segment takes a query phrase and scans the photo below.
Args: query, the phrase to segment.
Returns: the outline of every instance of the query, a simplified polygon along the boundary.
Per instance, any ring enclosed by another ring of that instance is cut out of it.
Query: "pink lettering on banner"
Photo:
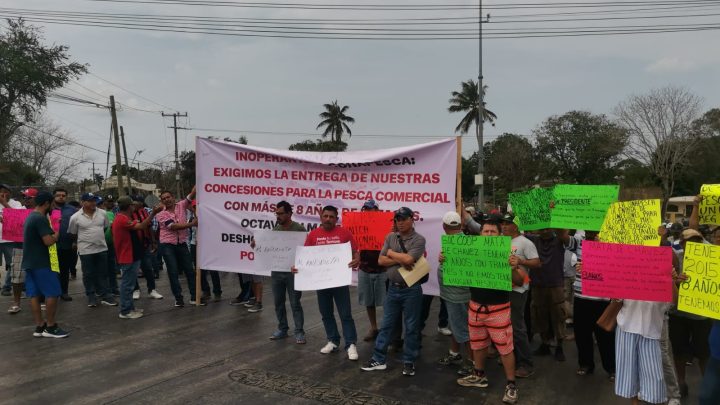
[[[596,297],[640,300],[662,302],[672,302],[672,248],[668,246],[660,247],[606,243],[590,241],[583,241],[582,248],[582,294]]]
[[[26,219],[33,210],[29,209],[21,209],[5,208],[2,212],[3,219],[2,234],[2,239],[8,241],[19,242],[23,242],[23,226]]]

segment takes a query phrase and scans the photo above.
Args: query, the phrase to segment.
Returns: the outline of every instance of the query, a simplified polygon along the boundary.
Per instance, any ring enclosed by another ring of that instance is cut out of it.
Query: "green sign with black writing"
[[[456,235],[442,235],[442,249],[444,260],[442,264],[443,276],[443,284],[449,286],[463,286],[510,291],[512,287],[511,268],[508,262],[511,251],[511,238],[506,236],[479,236],[456,234]]]

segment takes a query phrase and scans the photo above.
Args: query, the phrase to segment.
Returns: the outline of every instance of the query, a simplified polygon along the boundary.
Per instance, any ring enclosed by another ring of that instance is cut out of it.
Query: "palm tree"
[[[462,88],[461,92],[452,91],[452,97],[449,101],[450,105],[447,110],[452,113],[457,112],[467,112],[455,129],[455,131],[464,134],[468,133],[471,125],[475,122],[477,135],[479,141],[478,104],[478,84],[473,79],[461,83]],[[493,123],[497,118],[496,114],[485,108],[487,103],[483,102],[482,118],[484,122],[488,122]],[[488,86],[484,85],[482,91],[484,101],[484,96]]]
[[[352,135],[351,130],[347,123],[353,123],[356,121],[351,117],[344,114],[349,108],[349,106],[340,107],[338,103],[336,99],[332,104],[324,104],[325,111],[318,115],[323,121],[320,122],[316,129],[319,129],[325,125],[325,129],[322,135],[323,138],[327,137],[329,133],[332,142],[341,142],[343,133],[347,132],[350,137]]]

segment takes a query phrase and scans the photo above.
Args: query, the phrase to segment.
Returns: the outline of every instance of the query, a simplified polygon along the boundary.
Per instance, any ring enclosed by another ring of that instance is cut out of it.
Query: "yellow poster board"
[[[720,319],[720,246],[708,244],[688,242],[685,247],[683,263],[683,272],[689,279],[679,286],[678,310],[715,319]]]
[[[661,239],[657,232],[662,223],[661,210],[661,202],[658,198],[649,200],[637,200],[613,203],[610,207],[601,228],[600,237],[602,242],[652,246],[659,246]]]
[[[709,224],[720,225],[720,184],[707,184],[701,186],[700,194],[701,194],[703,198],[699,205],[699,224]]]

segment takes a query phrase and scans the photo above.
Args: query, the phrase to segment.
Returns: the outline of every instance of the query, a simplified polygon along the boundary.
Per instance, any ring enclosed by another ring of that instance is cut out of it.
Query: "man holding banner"
[[[405,340],[403,350],[403,376],[415,376],[415,367],[414,363],[419,354],[420,346],[420,331],[418,326],[421,314],[423,296],[422,291],[421,280],[409,286],[399,271],[401,267],[412,271],[417,261],[424,256],[426,241],[424,237],[416,232],[414,228],[414,214],[412,210],[406,207],[402,207],[394,212],[394,217],[397,233],[391,233],[387,235],[379,257],[379,264],[385,267],[389,284],[384,306],[384,314],[380,332],[377,337],[373,354],[370,360],[360,368],[365,371],[386,370],[387,349],[391,340],[393,330],[399,318],[404,319],[405,333]]]
[[[294,332],[294,337],[297,344],[306,344],[304,328],[304,312],[300,301],[302,295],[302,291],[296,291],[294,287],[294,274],[287,272],[271,271],[271,284],[274,300],[275,311],[278,322],[278,329],[272,333],[270,340],[277,340],[287,337],[289,328],[285,303],[286,293],[290,303],[295,327]],[[293,208],[287,201],[281,201],[276,205],[275,214],[278,222],[272,231],[307,232],[304,226],[292,220]]]
[[[340,337],[334,315],[333,302],[337,308],[341,321],[345,342],[345,349],[350,360],[358,360],[358,354],[356,346],[357,336],[355,324],[352,317],[349,285],[317,290],[318,304],[328,341],[326,345],[319,351],[323,354],[329,354],[337,351],[340,343]],[[352,250],[352,259],[348,266],[353,269],[359,265],[359,256],[354,237],[347,229],[336,226],[338,218],[338,211],[336,207],[328,205],[322,209],[321,218],[321,226],[308,233],[304,246],[313,246],[341,244],[349,242]],[[297,273],[297,269],[293,267],[293,273]]]

